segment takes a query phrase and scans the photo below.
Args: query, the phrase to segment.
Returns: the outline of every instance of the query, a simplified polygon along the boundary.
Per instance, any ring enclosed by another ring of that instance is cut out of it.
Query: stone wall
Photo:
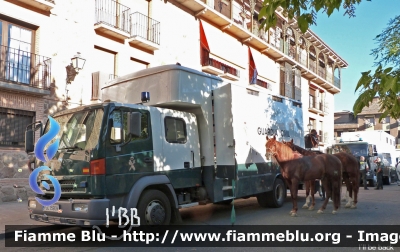
[[[19,198],[26,201],[29,196],[34,196],[35,194],[31,189],[29,185],[29,180],[30,171],[28,167],[28,155],[24,151],[14,150],[0,150],[0,203],[5,202],[15,201]]]
[[[28,178],[30,173],[28,166],[28,155],[24,151],[16,150],[0,150],[0,179],[9,178]]]
[[[34,196],[36,195],[32,190],[29,185],[29,183],[28,178],[22,178],[16,179],[18,178],[6,179],[2,178],[1,180],[0,178],[0,204],[4,202],[18,201],[16,200],[20,199],[23,201],[27,201],[28,197]]]

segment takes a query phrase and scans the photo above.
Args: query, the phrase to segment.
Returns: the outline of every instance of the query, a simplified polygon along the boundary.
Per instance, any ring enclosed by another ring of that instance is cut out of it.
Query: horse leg
[[[353,209],[357,208],[358,196],[359,188],[359,184],[357,184],[357,182],[359,183],[357,179],[353,178],[352,181],[353,186],[352,187],[354,194],[354,198],[353,203],[351,207]]]
[[[301,207],[303,208],[304,208],[304,209],[309,207],[308,205],[310,201],[310,197],[309,199],[310,194],[310,190],[311,184],[310,186],[311,182],[309,181],[305,181],[304,184],[306,188],[306,200],[305,204]]]
[[[347,178],[345,182],[346,184],[348,198],[347,196],[347,202],[345,206],[347,208],[351,207],[351,205],[353,201],[353,187],[350,180]]]
[[[342,181],[341,181],[340,177],[338,178],[332,178],[334,179],[332,183],[332,189],[331,194],[332,192],[332,197],[334,208],[334,209],[332,212],[332,214],[336,214],[338,209],[340,206],[340,191],[342,187],[341,185]]]
[[[310,208],[309,206],[308,210],[314,210],[315,202],[315,197],[314,199],[315,191],[315,179],[314,181],[310,181],[311,197],[311,203],[312,201]]]
[[[322,185],[325,191],[326,196],[322,206],[320,208],[317,213],[323,213],[326,208],[327,205],[330,197],[331,195],[331,189],[329,189],[330,185],[330,183],[328,183],[328,181],[326,177],[325,177],[320,181],[322,181]]]
[[[289,214],[292,215],[292,213],[296,212],[294,210],[294,192],[292,186],[292,181],[290,180],[286,180],[287,184],[287,185],[289,188],[291,196],[293,207],[292,205],[292,209]]]
[[[297,212],[298,208],[297,205],[297,201],[298,187],[299,181],[297,181],[296,179],[292,181],[292,185],[291,186],[293,194],[292,201],[293,199],[293,211],[292,209],[291,215],[292,217],[296,217],[297,216]]]

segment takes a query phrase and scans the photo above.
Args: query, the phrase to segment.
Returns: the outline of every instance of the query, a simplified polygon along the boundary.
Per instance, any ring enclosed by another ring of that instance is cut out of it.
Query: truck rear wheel
[[[158,190],[146,190],[140,198],[138,205],[138,214],[140,218],[140,225],[169,225],[171,218],[171,206],[167,196],[162,192]]]
[[[257,195],[257,200],[260,206],[263,207],[267,207],[278,208],[282,206],[283,206],[286,196],[287,193],[285,183],[280,178],[276,178],[275,182],[274,183],[273,190],[269,192],[263,193]]]

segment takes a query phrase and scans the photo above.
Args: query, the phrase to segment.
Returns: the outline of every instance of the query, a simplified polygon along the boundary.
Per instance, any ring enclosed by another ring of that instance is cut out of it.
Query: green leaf
[[[385,74],[387,74],[394,68],[392,67],[388,67],[390,68],[386,68],[384,71]]]
[[[356,86],[355,91],[355,92],[362,86],[366,87],[372,80],[372,77],[368,74],[370,74],[371,70],[370,70],[366,72],[362,72],[362,76],[359,80]]]
[[[260,11],[258,17],[259,20],[263,18],[266,14],[267,8],[267,6],[263,6]]]
[[[304,33],[308,30],[309,24],[307,21],[307,17],[305,16],[308,14],[303,14],[299,16],[298,21],[298,25],[302,33]]]

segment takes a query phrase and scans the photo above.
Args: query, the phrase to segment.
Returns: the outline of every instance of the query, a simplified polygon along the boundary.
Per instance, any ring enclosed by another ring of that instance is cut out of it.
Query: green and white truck
[[[61,127],[57,137],[60,141],[58,151],[52,159],[45,163],[52,170],[47,172],[59,181],[61,188],[61,197],[52,207],[43,207],[34,198],[29,198],[28,206],[31,219],[59,224],[76,225],[100,225],[106,223],[108,209],[117,208],[136,209],[142,225],[166,224],[180,220],[179,209],[210,203],[229,202],[238,198],[256,197],[262,207],[282,207],[287,192],[279,167],[265,152],[266,135],[277,135],[280,140],[294,140],[297,145],[304,146],[303,121],[301,102],[268,94],[265,89],[233,84],[224,84],[221,78],[178,65],[165,65],[139,71],[113,80],[102,89],[102,103],[65,110],[52,115]],[[36,181],[44,193],[40,198],[49,200],[54,194],[54,187],[43,172]],[[26,152],[33,152],[33,134],[27,134]],[[49,129],[48,121],[40,135],[46,134]],[[43,180],[50,185],[49,190],[44,189]],[[35,168],[44,164],[36,160]]]

